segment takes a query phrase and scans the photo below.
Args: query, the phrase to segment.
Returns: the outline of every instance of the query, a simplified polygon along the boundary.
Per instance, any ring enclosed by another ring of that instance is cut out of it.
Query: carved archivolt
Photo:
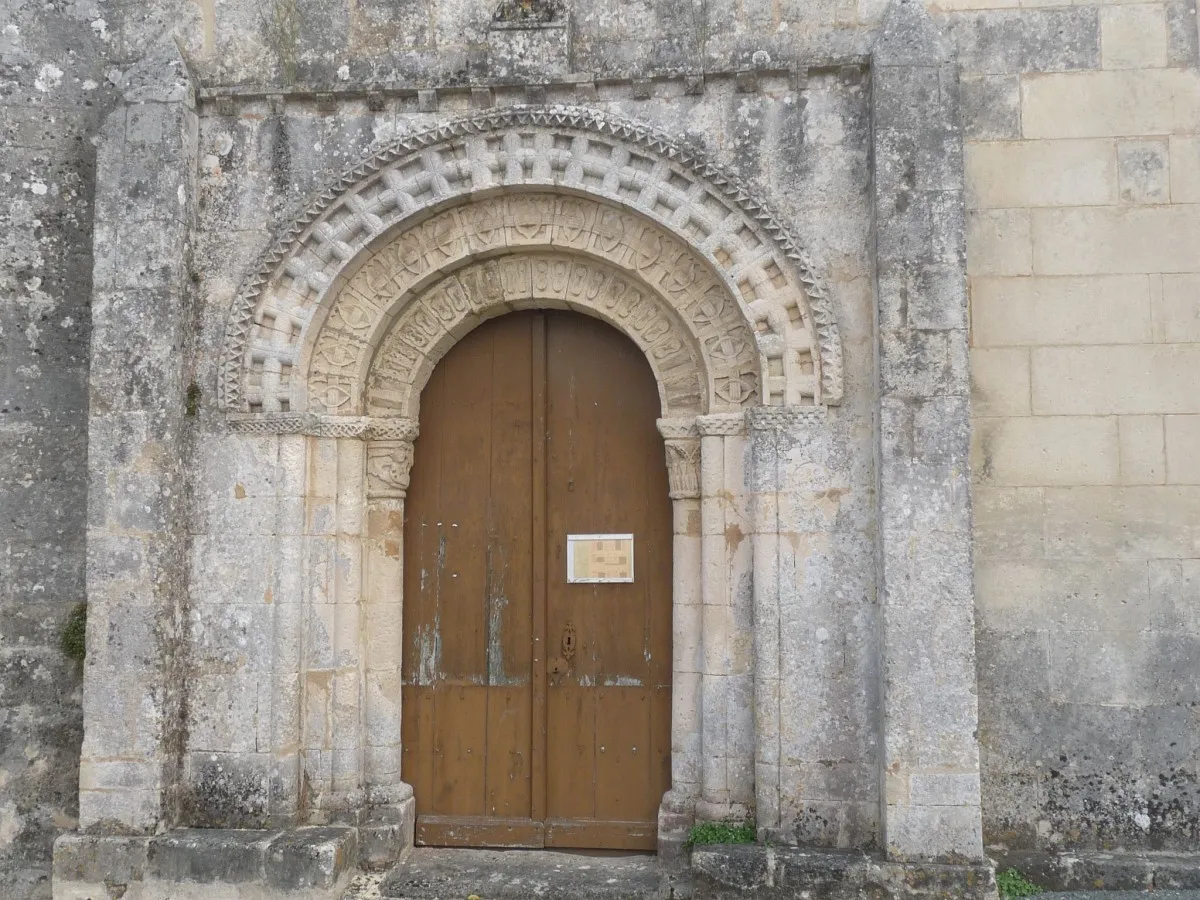
[[[758,362],[753,337],[744,323],[731,315],[729,323],[705,316],[716,308],[703,305],[703,295],[680,311],[641,281],[585,255],[540,253],[514,253],[470,265],[439,281],[403,307],[373,359],[367,383],[366,407],[372,416],[417,416],[420,392],[438,361],[464,333],[483,320],[520,308],[567,307],[611,322],[634,340],[650,363],[660,388],[662,408],[676,415],[699,414],[711,396],[733,407],[750,402],[757,396]],[[317,385],[317,394],[340,400],[347,395],[339,386],[334,387],[315,352],[310,385]],[[709,371],[702,347],[717,348],[708,356],[718,364]]]
[[[723,171],[655,132],[598,112],[554,107],[497,110],[416,135],[380,152],[344,176],[293,225],[244,286],[232,310],[221,369],[220,400],[230,412],[284,413],[307,410],[359,416],[364,410],[365,366],[393,318],[447,273],[488,255],[540,249],[589,257],[623,276],[626,283],[666,298],[681,327],[691,327],[709,367],[705,401],[719,406],[824,404],[840,402],[842,374],[838,332],[826,297],[788,232]],[[754,372],[722,391],[714,381],[720,371],[733,371],[746,350],[737,344],[748,333],[753,340]],[[719,321],[704,338],[698,335],[705,315]],[[551,186],[555,194],[520,193]],[[742,327],[726,327],[735,315]]]

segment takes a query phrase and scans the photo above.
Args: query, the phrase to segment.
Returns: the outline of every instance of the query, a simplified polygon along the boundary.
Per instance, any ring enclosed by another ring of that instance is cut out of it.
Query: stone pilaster
[[[958,71],[952,48],[940,35],[919,0],[893,0],[884,21],[873,56],[874,204],[877,273],[879,550],[877,559],[882,618],[881,644],[883,833],[888,856],[898,860],[976,861],[982,858],[968,457],[969,405],[962,143],[958,111]]]
[[[194,86],[175,45],[168,41],[124,76],[123,99],[104,124],[97,155],[90,377],[88,550],[86,572],[89,613],[84,692],[85,732],[80,765],[80,828],[96,831],[151,832],[176,821],[184,739],[188,515],[185,507],[188,442],[189,331],[192,323],[189,270],[189,237],[195,210],[198,131]]]

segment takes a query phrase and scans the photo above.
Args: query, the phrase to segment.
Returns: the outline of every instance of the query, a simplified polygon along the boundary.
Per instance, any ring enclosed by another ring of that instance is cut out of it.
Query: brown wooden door
[[[659,405],[656,381],[636,346],[612,327],[578,314],[549,311],[511,314],[486,323],[465,337],[438,366],[422,396],[420,428],[406,509],[403,662],[403,775],[417,795],[417,843],[439,845],[653,849],[656,842],[657,807],[669,784],[671,641],[671,512],[661,436],[655,426]],[[580,584],[567,582],[568,534],[634,534],[633,583]]]

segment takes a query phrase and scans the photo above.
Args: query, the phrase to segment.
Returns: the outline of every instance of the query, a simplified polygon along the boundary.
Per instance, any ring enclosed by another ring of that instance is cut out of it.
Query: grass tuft
[[[755,843],[757,838],[756,825],[752,820],[742,823],[714,822],[706,822],[698,823],[691,828],[685,847],[691,847],[699,845],[720,844],[748,844]]]
[[[1034,896],[1043,893],[1043,889],[1032,883],[1018,870],[1011,867],[1004,871],[997,873],[997,887],[1002,900],[1009,900]]]

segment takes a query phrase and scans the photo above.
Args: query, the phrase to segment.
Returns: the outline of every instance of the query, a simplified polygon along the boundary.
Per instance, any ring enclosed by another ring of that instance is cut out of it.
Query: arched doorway
[[[672,632],[672,512],[662,438],[656,425],[661,403],[655,375],[637,345],[610,326],[578,313],[550,310],[513,313],[490,320],[467,335],[438,363],[420,398],[420,429],[404,516],[403,774],[416,793],[418,843],[441,845],[655,849],[659,804],[670,783]]]

